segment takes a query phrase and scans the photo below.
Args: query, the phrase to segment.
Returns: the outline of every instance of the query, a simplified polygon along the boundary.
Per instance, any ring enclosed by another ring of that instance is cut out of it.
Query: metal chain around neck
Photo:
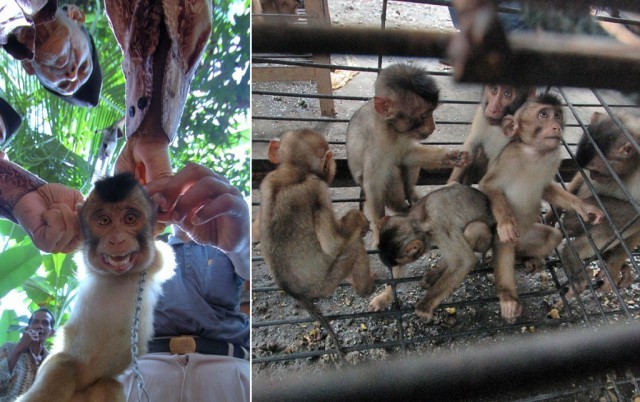
[[[144,380],[139,370],[137,357],[138,353],[138,331],[140,319],[140,314],[143,297],[142,296],[144,289],[144,285],[146,281],[146,271],[142,271],[139,276],[135,307],[131,333],[131,347],[132,369],[135,380],[137,384],[137,391],[138,401],[141,401],[143,394],[147,401],[151,401],[144,385]]]

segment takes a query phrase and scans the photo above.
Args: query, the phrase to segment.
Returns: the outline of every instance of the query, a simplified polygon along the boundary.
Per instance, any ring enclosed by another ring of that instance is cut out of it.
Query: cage
[[[516,265],[517,285],[524,312],[513,325],[501,319],[491,265],[481,260],[460,286],[436,310],[432,322],[421,321],[414,313],[415,303],[427,292],[419,284],[424,272],[432,268],[439,256],[436,249],[409,266],[408,277],[394,279],[380,260],[374,247],[367,247],[371,266],[378,275],[376,295],[386,283],[395,286],[394,301],[389,309],[369,312],[370,298],[360,298],[346,282],[329,297],[315,301],[339,337],[351,371],[337,370],[336,349],[326,331],[306,311],[275,285],[261,254],[259,242],[252,247],[252,369],[255,399],[261,400],[274,398],[328,400],[332,390],[354,390],[348,399],[384,395],[384,377],[397,379],[395,371],[406,373],[404,382],[394,391],[396,396],[415,397],[407,388],[434,391],[420,395],[446,395],[482,400],[629,400],[640,397],[635,343],[620,334],[637,324],[640,289],[638,255],[627,235],[639,221],[640,210],[632,188],[624,188],[625,200],[635,210],[634,217],[613,230],[614,236],[601,248],[591,241],[592,256],[581,264],[584,275],[589,275],[587,290],[574,297],[566,297],[567,275],[563,259],[558,249],[545,260],[545,270],[531,273]],[[434,114],[438,128],[424,143],[435,146],[460,148],[481,100],[482,82],[494,82],[490,72],[469,70],[462,79],[447,59],[446,45],[457,31],[452,27],[448,1],[397,1],[357,2],[305,0],[308,14],[301,10],[295,23],[275,29],[254,27],[253,74],[264,78],[253,82],[252,166],[253,216],[259,210],[261,179],[275,167],[266,158],[267,142],[287,130],[308,127],[325,134],[336,157],[339,170],[331,188],[332,202],[339,217],[348,209],[360,208],[364,197],[350,175],[346,160],[345,137],[347,124],[355,111],[373,95],[373,83],[380,68],[396,62],[407,62],[426,67],[440,88],[440,103]],[[594,111],[616,116],[622,111],[639,116],[637,98],[640,61],[637,42],[599,44],[598,34],[579,32],[544,37],[547,44],[539,47],[540,33],[507,32],[512,47],[517,75],[507,78],[515,83],[535,84],[539,91],[554,91],[562,99],[566,125],[563,143],[563,161],[556,178],[563,186],[577,173],[589,181],[589,174],[575,163],[576,146],[583,134],[589,138],[588,124]],[[588,19],[603,36],[617,26],[637,41],[639,7],[627,3],[578,1],[573,6],[589,8]],[[621,244],[631,280],[628,286],[604,292],[599,288],[604,280],[612,280],[604,250],[616,241]],[[422,170],[417,191],[422,196],[445,185],[450,169]],[[502,2],[497,10],[506,15],[531,17],[543,1]],[[481,368],[502,373],[501,383],[470,384]],[[481,362],[485,366],[464,367],[453,365],[453,357]],[[540,353],[561,366],[556,373],[550,360],[537,362],[531,355]],[[569,250],[574,239],[560,224]],[[608,224],[616,213],[602,205]],[[556,19],[574,11],[565,9],[553,12]],[[442,378],[425,370],[440,370],[450,377]],[[634,137],[619,119],[615,119],[623,131]],[[364,375],[380,381],[358,382]],[[629,138],[636,152],[640,151],[637,140]],[[269,74],[255,73],[259,68],[269,68]],[[327,71],[333,88],[326,88]],[[605,344],[612,349],[601,350],[595,346]],[[309,379],[292,381],[296,374]],[[348,30],[357,23],[362,30]],[[552,208],[544,203],[541,213]],[[506,356],[494,362],[491,356]],[[294,54],[273,51],[286,49]],[[382,377],[374,376],[372,366]]]

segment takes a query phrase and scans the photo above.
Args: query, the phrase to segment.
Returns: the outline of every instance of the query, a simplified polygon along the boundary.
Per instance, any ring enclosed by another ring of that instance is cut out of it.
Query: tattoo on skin
[[[11,162],[0,160],[0,216],[5,217],[15,222],[17,222],[12,212],[18,201],[26,194],[47,183],[35,175],[23,169]]]

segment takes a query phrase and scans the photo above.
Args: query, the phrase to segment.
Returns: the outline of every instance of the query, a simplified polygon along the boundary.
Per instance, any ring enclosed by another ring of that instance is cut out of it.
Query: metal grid
[[[501,321],[490,266],[481,262],[457,290],[436,310],[434,321],[426,324],[413,314],[413,306],[424,293],[419,284],[422,274],[437,257],[437,251],[411,265],[408,278],[393,279],[379,261],[376,250],[368,250],[372,269],[380,274],[376,294],[386,282],[396,285],[394,304],[389,310],[370,313],[367,308],[368,299],[362,301],[348,285],[341,286],[331,298],[319,300],[318,304],[333,326],[351,363],[356,367],[362,362],[428,356],[453,350],[462,353],[488,346],[499,346],[506,340],[538,340],[543,336],[558,336],[571,328],[589,330],[616,323],[637,321],[640,290],[638,256],[626,246],[634,277],[632,287],[602,294],[593,283],[577,298],[568,301],[564,296],[566,277],[558,252],[549,257],[544,272],[531,275],[518,266],[518,291],[524,307],[523,316],[513,325]],[[338,176],[332,188],[332,198],[339,215],[351,208],[357,208],[362,200],[348,172],[344,150],[346,125],[353,112],[371,95],[378,63],[377,57],[332,56],[332,64],[313,66],[335,70],[360,72],[351,82],[330,96],[336,103],[336,117],[321,117],[317,103],[327,95],[317,95],[311,83],[253,84],[253,213],[259,209],[259,182],[272,167],[265,157],[265,144],[290,128],[312,127],[326,135],[338,159]],[[252,358],[254,379],[259,384],[273,376],[283,378],[295,371],[320,372],[333,368],[335,350],[323,331],[306,312],[274,285],[262,258],[259,244],[253,248],[252,315]],[[441,89],[442,104],[435,112],[438,129],[427,143],[436,145],[460,147],[480,98],[479,86],[457,84],[452,80],[450,71],[433,59],[410,59],[428,68]],[[592,111],[636,110],[638,106],[616,91],[570,88],[550,88],[561,95],[567,116],[567,128],[565,134],[565,156],[558,179],[567,181],[578,169],[574,159],[575,145],[587,126]],[[516,393],[510,396],[494,391],[505,399],[582,399],[627,400],[640,394],[638,373],[623,370],[588,378],[578,386],[567,383],[524,397]],[[448,176],[449,170],[422,172],[418,192],[423,195],[443,184]],[[267,58],[254,54],[254,61],[285,65],[309,64],[280,58]],[[591,271],[598,261],[604,270],[602,253],[595,249],[595,263],[587,264],[586,271]],[[404,59],[385,58],[380,60],[383,66]],[[421,1],[426,4],[445,5],[449,3]],[[617,228],[616,233],[619,237],[625,228]],[[640,216],[637,202],[631,201],[634,207]]]

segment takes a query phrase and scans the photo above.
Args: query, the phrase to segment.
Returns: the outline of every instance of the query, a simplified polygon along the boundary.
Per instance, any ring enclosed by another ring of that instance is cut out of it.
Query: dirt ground
[[[553,336],[554,332],[574,328],[595,327],[608,320],[618,320],[621,305],[629,306],[636,315],[635,302],[640,294],[637,277],[631,288],[620,291],[620,297],[592,292],[559,311],[552,311],[561,300],[561,285],[566,279],[557,259],[550,258],[547,270],[531,275],[518,268],[518,290],[524,305],[524,315],[512,326],[501,321],[491,270],[482,263],[441,306],[430,324],[420,320],[413,313],[413,306],[426,292],[417,284],[423,272],[435,263],[439,254],[432,252],[409,267],[409,280],[398,285],[399,306],[381,313],[369,313],[368,304],[371,298],[359,298],[349,286],[340,286],[331,297],[317,301],[321,309],[330,319],[352,366],[402,356],[429,355],[499,344],[506,339]],[[252,295],[252,369],[253,381],[281,381],[292,375],[324,372],[336,368],[334,356],[321,353],[334,347],[326,332],[292,299],[277,289],[267,267],[261,258],[260,244],[253,246]],[[299,94],[295,96],[253,96],[252,114],[258,117],[253,122],[253,159],[266,159],[266,141],[291,128],[310,127],[326,135],[337,158],[346,159],[344,147],[346,122],[363,102],[359,100],[335,99],[336,121],[287,121],[287,117],[325,120],[321,115],[318,100],[303,95],[316,93],[315,84],[310,82],[253,82],[253,90],[283,92]],[[447,7],[391,1],[388,6],[386,27],[393,27],[453,30]],[[439,127],[428,142],[451,144],[462,142],[478,104],[443,103],[434,114]],[[338,25],[379,25],[383,1],[328,0],[332,23]],[[574,145],[581,134],[577,119],[587,123],[592,112],[602,109],[591,91],[579,89],[564,89],[567,96],[580,106],[575,117],[568,112],[565,140]],[[441,90],[440,100],[480,101],[481,86],[455,83],[450,76],[433,76]],[[376,73],[360,72],[347,80],[345,85],[334,91],[334,95],[371,97]],[[351,208],[358,208],[359,188],[332,188],[332,198],[339,215]],[[377,57],[333,55],[331,64],[367,67],[377,67]],[[419,64],[434,72],[448,72],[450,67],[434,59],[403,59],[386,57],[383,65],[401,61]],[[380,278],[376,293],[382,290],[384,281],[390,274],[375,254],[370,257],[372,268]],[[612,400],[605,390],[569,396],[566,400]],[[627,104],[626,98],[613,91],[600,91],[608,102]],[[253,189],[253,214],[257,214],[260,192]],[[417,190],[423,196],[436,187],[426,186]],[[604,307],[608,318],[592,318]],[[406,352],[398,342],[400,338],[406,340]],[[567,391],[573,390],[580,385],[567,384]],[[268,116],[282,118],[286,120],[269,120]]]

